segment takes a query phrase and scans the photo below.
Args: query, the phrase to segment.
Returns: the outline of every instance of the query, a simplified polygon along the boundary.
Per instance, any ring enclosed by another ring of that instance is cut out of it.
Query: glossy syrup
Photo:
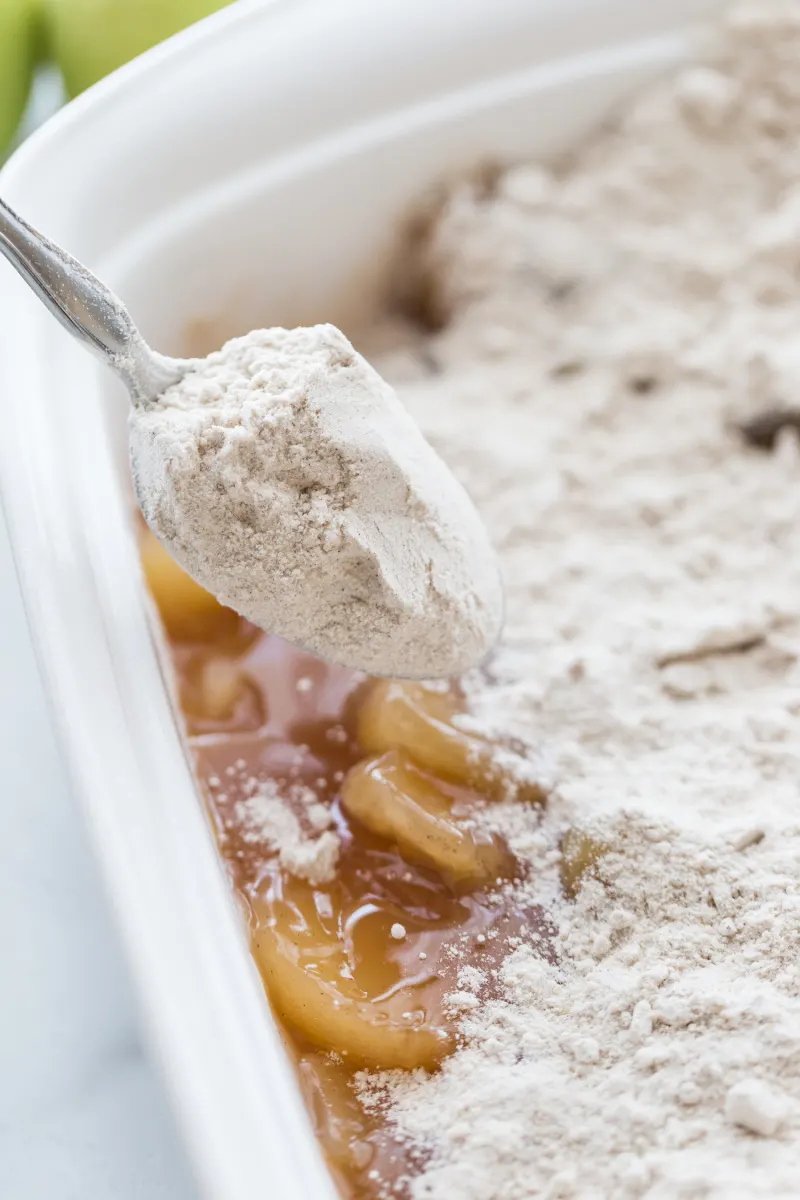
[[[269,985],[260,932],[267,914],[281,937],[290,940],[295,960],[326,971],[389,1021],[437,1034],[440,1057],[458,1045],[455,1017],[444,998],[456,989],[459,969],[470,964],[485,972],[485,994],[495,990],[494,974],[512,941],[529,940],[546,954],[550,930],[541,912],[514,908],[501,889],[457,894],[434,871],[405,861],[396,848],[346,816],[337,797],[343,774],[363,756],[353,734],[353,717],[364,681],[353,673],[327,665],[221,610],[217,634],[206,624],[202,640],[184,640],[179,621],[170,620],[168,634],[194,766],[233,885],[248,912],[255,956]],[[401,1143],[379,1111],[364,1112],[349,1082],[364,1062],[340,1052],[324,1027],[313,1041],[294,1027],[290,1009],[280,1016],[311,1118],[340,1192],[351,1200],[407,1195],[405,1180],[419,1168],[420,1158]],[[274,852],[254,838],[241,817],[242,803],[263,781],[274,781],[285,797],[300,787],[310,789],[329,809],[342,846],[334,881],[314,887],[283,872]],[[222,703],[209,702],[208,682],[221,678],[227,690]],[[391,935],[398,924],[406,931],[401,940]],[[196,637],[197,622],[185,632]]]

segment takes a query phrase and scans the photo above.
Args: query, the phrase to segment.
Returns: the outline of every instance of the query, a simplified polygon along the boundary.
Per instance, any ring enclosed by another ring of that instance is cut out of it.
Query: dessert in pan
[[[799,920],[797,790],[800,618],[797,316],[800,311],[800,5],[759,4],[734,12],[708,60],[656,85],[568,160],[477,173],[442,190],[398,265],[393,306],[355,342],[389,383],[476,504],[498,554],[505,587],[505,631],[489,659],[452,681],[374,677],[331,666],[259,631],[197,592],[173,605],[188,585],[147,534],[144,565],[169,630],[193,761],[251,931],[253,952],[295,1059],[313,1120],[343,1194],[368,1197],[709,1196],[796,1194],[800,1077],[796,935]]]
[[[800,714],[800,476],[797,337],[800,287],[800,4],[764,2],[735,10],[704,61],[654,85],[609,127],[562,161],[477,169],[428,200],[394,272],[384,312],[350,341],[334,327],[256,330],[191,360],[168,360],[146,348],[120,303],[53,244],[40,242],[76,291],[92,291],[104,320],[76,322],[68,288],[52,289],[15,263],[78,335],[102,352],[131,390],[131,446],[144,572],[164,626],[189,758],[250,936],[251,947],[337,1186],[348,1197],[501,1200],[540,1196],[720,1197],[797,1195],[800,1120],[798,722]],[[0,217],[27,248],[35,232],[3,208]]]

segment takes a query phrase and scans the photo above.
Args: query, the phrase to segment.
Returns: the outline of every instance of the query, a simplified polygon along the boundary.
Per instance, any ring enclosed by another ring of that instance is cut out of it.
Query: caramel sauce
[[[183,630],[170,602],[166,625],[195,773],[205,796],[229,875],[248,915],[254,955],[283,1028],[309,1112],[339,1191],[350,1200],[374,1200],[384,1194],[405,1195],[404,1179],[420,1167],[378,1111],[364,1112],[351,1087],[353,1072],[363,1067],[424,1066],[431,1069],[458,1044],[456,1016],[445,997],[458,989],[458,971],[467,964],[484,972],[483,997],[493,994],[497,970],[510,946],[524,939],[549,955],[551,931],[541,911],[515,908],[502,887],[466,891],[449,885],[434,869],[405,860],[394,844],[372,833],[345,812],[338,796],[344,773],[365,756],[353,733],[363,679],[293,648],[216,606],[219,619],[214,628],[214,602],[209,599],[200,623],[196,608]],[[333,881],[315,886],[282,870],[275,852],[253,836],[241,813],[255,786],[272,780],[283,798],[307,787],[328,808],[342,846]],[[297,1019],[294,984],[300,978],[326,1001],[316,1024]],[[143,555],[151,589],[163,611],[164,578],[147,567],[147,533]],[[462,809],[476,802],[469,792],[450,788]],[[344,1032],[353,1048],[343,1051]]]

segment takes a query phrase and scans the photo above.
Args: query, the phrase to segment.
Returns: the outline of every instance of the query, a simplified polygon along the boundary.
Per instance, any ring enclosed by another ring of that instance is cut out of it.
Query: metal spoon
[[[195,365],[195,361],[167,357],[151,349],[144,340],[122,302],[82,264],[33,228],[0,199],[0,250],[51,312],[70,333],[102,359],[124,382],[135,405],[151,402]]]
[[[380,546],[380,561],[371,543],[360,543],[357,532],[340,532],[345,553],[325,566],[336,597],[357,587],[349,577],[353,564],[367,563],[369,577],[378,579],[368,601],[338,602],[338,624],[331,622],[327,583],[320,585],[322,567],[299,567],[296,529],[286,511],[253,501],[254,516],[242,536],[240,518],[229,517],[234,550],[220,555],[220,520],[234,510],[219,499],[229,486],[215,454],[205,466],[203,486],[211,489],[206,502],[219,505],[213,521],[199,523],[185,487],[174,488],[175,477],[188,478],[196,502],[200,471],[192,478],[191,454],[181,459],[182,471],[165,471],[163,442],[152,436],[150,421],[160,415],[191,426],[187,412],[149,407],[170,387],[203,361],[168,358],[154,351],[144,341],[121,301],[80,263],[28,225],[0,199],[0,249],[52,313],[77,338],[110,366],[126,385],[135,409],[131,426],[131,459],[136,493],[146,519],[172,556],[204,587],[257,624],[318,655],[373,674],[419,678],[450,677],[482,662],[499,635],[503,616],[502,586],[493,551],[477,510],[386,385],[356,365],[357,387],[376,387],[375,403],[394,459],[390,468],[381,452],[357,466],[360,483],[348,503],[355,530],[385,522],[381,503],[373,510],[373,498],[389,478],[387,497],[392,523]],[[442,561],[434,586],[430,547],[435,535]],[[267,583],[275,577],[291,581],[282,597]],[[335,399],[351,386],[350,377],[337,377]],[[331,432],[324,434],[347,465],[351,462]],[[395,486],[406,472],[410,481],[405,491]],[[361,451],[360,433],[352,446],[356,461]],[[414,507],[395,500],[413,493]],[[421,545],[412,553],[409,546],[418,535]]]

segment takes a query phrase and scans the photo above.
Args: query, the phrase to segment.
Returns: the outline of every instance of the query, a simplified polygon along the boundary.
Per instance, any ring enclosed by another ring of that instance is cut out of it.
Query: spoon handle
[[[84,266],[61,248],[40,234],[17,214],[0,197],[0,250],[51,312],[68,331],[107,363],[123,379],[134,403],[144,403],[155,400],[164,389],[179,379],[191,365],[189,361],[167,358],[150,349],[143,339],[123,303]]]

